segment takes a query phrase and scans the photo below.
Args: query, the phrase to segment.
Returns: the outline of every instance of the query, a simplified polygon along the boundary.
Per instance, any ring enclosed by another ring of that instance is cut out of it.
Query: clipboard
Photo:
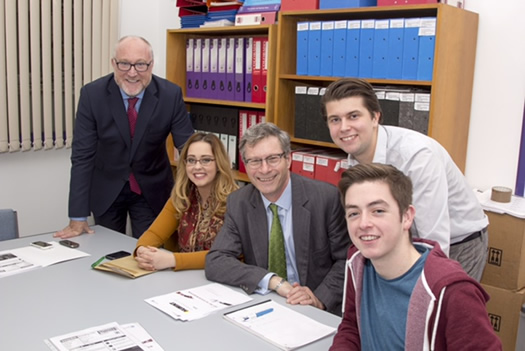
[[[272,300],[265,301],[232,311],[223,314],[223,318],[263,339],[277,347],[283,350],[293,350],[314,342],[335,333],[337,328],[328,326],[276,302]]]

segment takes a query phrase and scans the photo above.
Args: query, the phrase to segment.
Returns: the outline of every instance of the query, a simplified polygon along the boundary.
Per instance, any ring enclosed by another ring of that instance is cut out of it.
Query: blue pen
[[[260,317],[272,312],[273,312],[274,309],[272,308],[270,308],[265,310],[257,312],[254,314],[248,315],[250,316],[243,317],[243,321],[247,321],[247,320]]]

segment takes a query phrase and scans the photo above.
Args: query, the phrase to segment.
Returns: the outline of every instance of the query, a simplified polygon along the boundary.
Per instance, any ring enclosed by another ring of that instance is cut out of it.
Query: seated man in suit
[[[412,204],[412,181],[394,166],[375,163],[358,164],[344,172],[339,187],[345,208],[348,231],[353,244],[348,253],[344,315],[330,350],[483,350],[501,350],[501,344],[490,323],[485,305],[489,297],[479,283],[467,275],[457,261],[447,258],[437,242],[426,239],[412,238],[409,231],[417,211]]]
[[[166,80],[153,75],[153,51],[151,45],[142,37],[128,36],[120,39],[116,46],[114,56],[111,61],[114,72],[85,85],[81,90],[75,124],[71,160],[72,164],[69,197],[69,225],[56,233],[55,237],[66,238],[94,232],[88,225],[87,218],[92,212],[95,223],[125,234],[128,213],[131,221],[133,235],[136,239],[148,228],[166,203],[173,185],[173,176],[166,150],[166,140],[170,133],[175,146],[180,149],[194,131],[182,98],[182,88]]]
[[[205,273],[209,280],[240,287],[248,293],[265,294],[274,290],[291,304],[311,305],[340,315],[342,298],[345,256],[350,243],[344,220],[344,213],[335,186],[290,173],[291,157],[290,137],[272,123],[263,123],[250,127],[242,137],[239,147],[251,183],[232,193],[228,198],[224,224],[206,258]]]

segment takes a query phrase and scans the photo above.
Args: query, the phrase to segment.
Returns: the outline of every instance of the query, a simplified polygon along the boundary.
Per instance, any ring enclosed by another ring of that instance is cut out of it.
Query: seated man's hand
[[[276,275],[275,275],[270,279],[269,288],[269,289],[274,291],[278,294],[283,297],[286,297],[288,293],[292,290],[292,285],[287,281],[280,277]],[[281,283],[282,280],[282,285]]]
[[[54,237],[60,238],[62,239],[74,237],[82,234],[83,233],[93,234],[95,231],[91,229],[86,221],[78,221],[70,220],[69,225],[62,230],[55,232]]]
[[[140,268],[151,271],[158,270],[175,267],[176,262],[173,253],[161,250],[157,248],[149,246],[147,247],[142,246],[137,249],[135,259],[137,261]]]
[[[306,305],[311,305],[320,309],[324,310],[326,308],[323,304],[314,294],[308,287],[299,285],[297,282],[292,285],[292,287],[289,291],[285,297],[287,298],[287,303],[293,304],[293,305],[297,304]]]

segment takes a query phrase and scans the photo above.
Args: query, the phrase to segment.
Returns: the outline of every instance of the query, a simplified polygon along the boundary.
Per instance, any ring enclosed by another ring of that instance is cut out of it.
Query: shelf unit
[[[289,102],[294,101],[295,85],[326,86],[340,78],[334,77],[317,77],[296,75],[296,56],[297,22],[311,21],[436,17],[437,19],[433,77],[432,81],[416,81],[377,79],[367,79],[371,84],[384,85],[422,87],[431,91],[428,134],[445,147],[459,168],[463,171],[465,167],[471,105],[478,22],[478,14],[444,4],[429,4],[425,5],[415,5],[327,10],[280,12],[277,40],[277,48],[274,117],[273,122],[292,136],[292,141],[297,144],[333,148],[337,148],[336,144],[296,138],[293,136],[295,106]]]
[[[185,29],[167,30],[167,36],[166,59],[166,78],[182,88],[185,102],[189,111],[191,111],[191,105],[196,103],[234,107],[245,109],[256,109],[265,111],[266,120],[270,122],[274,122],[274,105],[275,93],[274,84],[277,41],[277,24],[267,25],[228,27]],[[256,103],[195,98],[190,98],[186,97],[186,43],[188,38],[204,38],[225,37],[223,36],[234,37],[261,36],[268,37],[268,63],[267,82],[266,103]],[[248,182],[249,180],[246,174],[234,171],[237,180]],[[168,141],[168,154],[173,161],[173,144]],[[171,164],[176,167],[175,161]]]

